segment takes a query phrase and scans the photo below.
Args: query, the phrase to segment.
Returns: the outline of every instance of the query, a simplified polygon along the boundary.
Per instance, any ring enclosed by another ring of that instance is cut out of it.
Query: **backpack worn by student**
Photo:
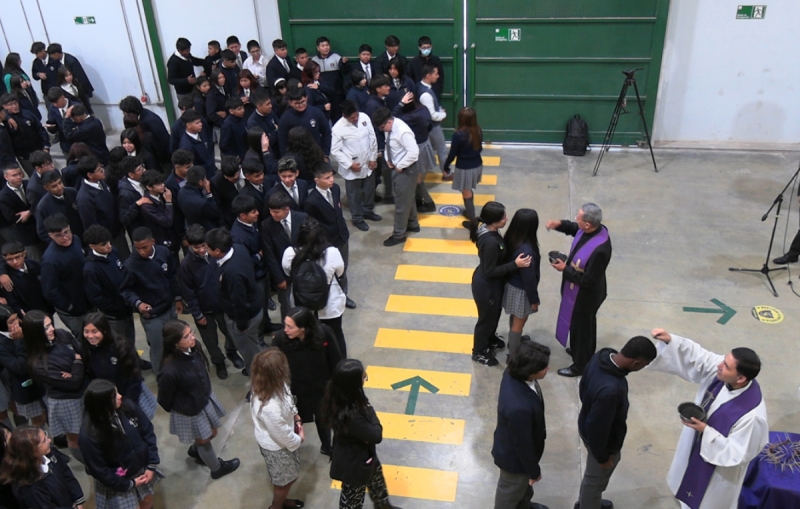
[[[563,145],[563,151],[564,155],[577,156],[584,156],[587,150],[589,143],[589,131],[587,123],[577,114],[567,122],[566,133]]]
[[[328,299],[330,284],[322,267],[317,262],[306,258],[298,263],[293,259],[291,275],[292,279],[292,289],[295,306],[302,306],[314,311],[319,311],[326,307]]]

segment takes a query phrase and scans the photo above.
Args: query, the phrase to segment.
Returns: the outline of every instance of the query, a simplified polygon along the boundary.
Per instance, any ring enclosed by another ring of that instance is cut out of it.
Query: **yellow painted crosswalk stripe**
[[[425,182],[434,183],[449,183],[442,180],[442,176],[441,173],[436,173],[430,172],[425,175]],[[497,175],[491,175],[483,174],[481,180],[480,185],[497,185]]]
[[[464,229],[462,224],[465,219],[462,215],[454,216],[446,216],[435,213],[430,214],[420,214],[418,217],[419,223],[421,227],[436,228],[447,228]]]
[[[461,194],[457,193],[438,193],[434,192],[429,194],[436,205],[463,205],[463,199]],[[484,206],[487,202],[495,200],[495,194],[474,194],[474,205]]]
[[[465,373],[399,368],[371,365],[366,368],[368,379],[364,384],[365,388],[392,390],[392,384],[414,377],[419,376],[439,389],[436,395],[466,396],[470,395],[471,374]],[[409,385],[396,390],[403,391],[409,391]],[[428,393],[424,386],[420,388],[420,393]]]
[[[503,148],[503,146],[502,145],[484,144],[483,143],[483,147],[484,149],[499,150]]]
[[[473,299],[453,298],[419,296],[403,295],[397,295],[391,294],[388,299],[385,310],[391,312],[462,317],[478,317],[476,305]]]
[[[498,156],[482,156],[482,160],[484,168],[485,167],[496,167],[500,165],[501,158]]]
[[[443,267],[433,266],[409,265],[399,265],[395,275],[395,280],[461,284],[470,284],[474,270],[470,268]]]
[[[383,471],[389,494],[393,496],[448,502],[455,502],[458,479],[458,473],[447,471],[410,467],[382,464]],[[333,481],[330,486],[335,489],[341,489],[341,482]]]
[[[456,254],[473,255],[477,254],[477,248],[475,244],[468,240],[455,240],[419,238],[409,237],[404,244],[404,251],[409,252],[439,253],[444,254]]]
[[[449,419],[436,417],[377,412],[378,417],[383,427],[383,438],[452,445],[460,445],[463,441],[465,421],[460,419]]]
[[[471,354],[473,343],[473,336],[469,334],[452,333],[383,328],[379,328],[374,347],[450,353],[463,354]]]

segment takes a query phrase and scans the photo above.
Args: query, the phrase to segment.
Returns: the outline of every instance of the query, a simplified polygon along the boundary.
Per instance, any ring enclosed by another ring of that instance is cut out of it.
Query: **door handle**
[[[458,88],[456,85],[458,81],[459,74],[458,73],[458,60],[459,62],[458,53],[459,44],[453,44],[453,76],[452,80],[453,88],[451,92],[453,95],[453,102],[457,103],[459,97]]]

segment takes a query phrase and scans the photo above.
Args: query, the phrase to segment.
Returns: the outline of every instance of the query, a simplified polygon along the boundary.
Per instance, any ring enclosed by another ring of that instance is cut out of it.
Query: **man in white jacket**
[[[652,336],[659,341],[658,356],[647,369],[674,374],[700,386],[694,402],[703,407],[708,417],[704,422],[695,419],[685,424],[668,476],[668,485],[684,509],[735,509],[749,462],[760,453],[768,441],[768,426],[766,409],[756,377],[762,367],[758,356],[750,348],[736,348],[724,356],[706,350],[690,339],[670,334],[665,329],[653,329]]]

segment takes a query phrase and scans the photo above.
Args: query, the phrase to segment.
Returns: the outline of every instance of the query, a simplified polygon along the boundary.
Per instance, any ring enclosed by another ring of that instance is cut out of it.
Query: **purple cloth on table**
[[[787,468],[782,471],[780,467],[769,463],[763,456],[759,455],[750,463],[739,498],[738,509],[787,509],[800,507],[800,471],[793,472]],[[800,434],[781,432],[769,432],[769,440],[771,444],[782,442],[788,438],[795,442],[800,441]]]

